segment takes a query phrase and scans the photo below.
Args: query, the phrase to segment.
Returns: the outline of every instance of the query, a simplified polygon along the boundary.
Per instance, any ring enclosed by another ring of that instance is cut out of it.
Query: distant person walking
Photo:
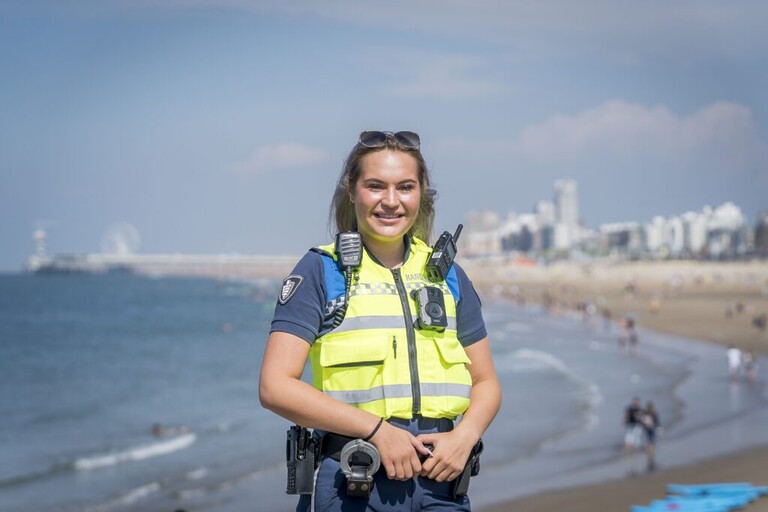
[[[626,316],[622,322],[622,332],[619,337],[619,344],[620,348],[627,348],[631,353],[636,354],[637,352],[638,338],[635,326],[635,320],[630,316]]]
[[[624,438],[624,452],[629,458],[630,470],[630,474],[636,474],[635,459],[634,455],[643,447],[643,438],[644,432],[642,424],[642,417],[643,411],[640,399],[636,396],[625,409],[623,420],[625,429]]]
[[[742,365],[742,354],[741,350],[733,345],[729,345],[726,355],[727,355],[729,377],[731,381],[736,381],[739,377]]]
[[[742,358],[742,362],[744,369],[745,375],[749,384],[754,384],[756,379],[757,367],[757,356],[753,350],[749,350],[744,353]]]
[[[643,411],[639,397],[635,397],[626,408],[624,414],[624,423],[625,429],[624,446],[626,451],[630,452],[642,447],[642,437],[643,433],[641,425],[641,418]]]
[[[658,412],[652,401],[648,401],[644,409],[641,414],[641,421],[644,433],[645,449],[647,460],[647,471],[653,471],[656,469],[655,458],[655,448],[657,433],[659,433],[661,426]]]

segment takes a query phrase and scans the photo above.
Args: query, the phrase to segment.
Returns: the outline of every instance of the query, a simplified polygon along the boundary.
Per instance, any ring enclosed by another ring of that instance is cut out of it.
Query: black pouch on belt
[[[318,441],[314,433],[303,427],[292,425],[287,432],[286,449],[287,481],[286,494],[312,494],[314,485],[314,472],[317,466],[318,459],[317,455]]]
[[[479,440],[471,451],[463,472],[451,482],[451,495],[454,500],[467,494],[471,476],[478,476],[480,468],[480,455],[484,448],[482,440]]]

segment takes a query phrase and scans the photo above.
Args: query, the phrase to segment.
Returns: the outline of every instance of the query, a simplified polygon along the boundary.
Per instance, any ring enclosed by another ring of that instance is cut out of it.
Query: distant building
[[[768,211],[759,212],[756,225],[754,231],[754,250],[755,254],[761,257],[768,257]]]
[[[768,258],[768,212],[762,213],[754,230],[747,229],[742,211],[733,202],[727,202],[715,208],[706,206],[700,211],[690,211],[668,218],[656,216],[648,223],[628,222],[603,224],[596,232],[579,224],[577,184],[574,180],[557,180],[554,185],[554,201],[541,200],[535,203],[533,213],[518,214],[511,211],[503,221],[493,212],[470,212],[466,224],[468,232],[462,250],[466,256],[496,255],[506,253],[524,253],[533,257],[542,256],[546,258],[605,256],[620,258],[680,259],[684,258],[707,259],[728,259],[741,258],[751,254]]]
[[[554,199],[555,211],[554,244],[556,249],[565,250],[571,248],[576,241],[579,229],[579,215],[577,186],[575,181],[570,179],[565,179],[561,180],[557,180],[554,185],[555,190]]]

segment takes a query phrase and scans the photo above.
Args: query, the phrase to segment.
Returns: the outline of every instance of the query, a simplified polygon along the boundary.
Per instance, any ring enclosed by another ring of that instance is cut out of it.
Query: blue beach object
[[[720,483],[693,485],[669,484],[667,490],[670,496],[661,500],[655,500],[646,506],[632,506],[630,512],[726,512],[743,508],[751,502],[764,495],[768,495],[768,486],[754,486],[750,483],[742,482],[735,483]]]

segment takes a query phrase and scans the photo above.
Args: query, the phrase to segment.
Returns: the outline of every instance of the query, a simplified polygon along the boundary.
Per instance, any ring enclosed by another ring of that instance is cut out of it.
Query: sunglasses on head
[[[420,136],[414,132],[408,131],[388,132],[390,131],[364,131],[360,134],[358,142],[362,145],[369,148],[378,148],[386,146],[388,138],[391,137],[401,146],[407,149],[419,150],[420,146]]]

